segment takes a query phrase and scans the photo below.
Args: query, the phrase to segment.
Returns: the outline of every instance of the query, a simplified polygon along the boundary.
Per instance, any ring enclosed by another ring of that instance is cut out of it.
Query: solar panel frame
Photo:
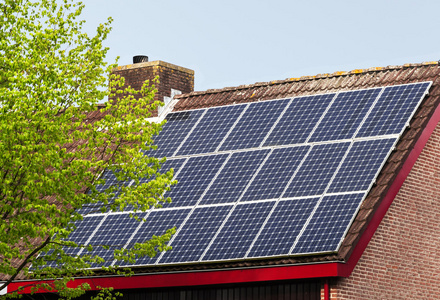
[[[315,196],[324,194],[327,187],[338,168],[341,162],[343,162],[345,156],[350,147],[350,142],[338,142],[334,143],[313,145],[313,147],[305,162],[300,167],[297,174],[295,174],[295,179],[299,179],[301,180],[291,181],[282,196],[288,198],[293,197]]]
[[[86,222],[87,228],[87,229],[91,229],[84,232],[82,231],[78,232],[82,235],[78,240],[73,239],[70,234],[67,241],[72,241],[78,244],[79,245],[88,245],[96,232],[98,231],[100,227],[107,217],[108,214],[102,215],[103,214],[99,214],[97,215],[84,216],[83,221],[82,219],[81,223],[85,220],[89,221],[91,222]],[[79,256],[84,252],[84,248],[80,248],[77,254]],[[74,231],[71,234],[77,234],[79,233]],[[96,225],[95,229],[90,225]],[[93,221],[92,219],[97,219]]]
[[[132,230],[135,230],[139,225],[140,219],[139,221],[132,217],[127,213],[114,213],[112,214],[108,214],[105,220],[100,225],[98,230],[92,236],[88,243],[94,246],[93,250],[89,255],[98,255],[107,261],[101,264],[96,264],[92,265],[92,268],[104,266],[108,267],[114,263],[114,250],[124,248],[125,245],[132,236]],[[146,213],[138,213],[137,216],[142,219],[148,214]],[[109,249],[103,247],[108,245]]]
[[[120,193],[120,187],[125,186],[129,186],[132,180],[121,181],[117,179],[116,175],[114,174],[112,170],[107,169],[102,171],[100,175],[96,178],[102,179],[100,178],[105,178],[105,183],[97,185],[96,188],[98,192],[103,192],[108,189],[112,187],[116,187],[116,190],[114,192],[114,197],[109,198],[109,201],[118,197]],[[99,210],[103,204],[99,202],[95,204],[91,204],[88,206],[84,206],[76,211],[82,215],[86,215],[94,212]],[[88,193],[92,193],[89,190]]]
[[[158,209],[150,211],[146,217],[144,222],[142,222],[136,230],[132,234],[130,238],[124,246],[124,248],[129,249],[133,247],[137,243],[141,243],[155,235],[160,235],[165,234],[166,230],[170,229],[174,227],[180,228],[191,213],[191,208],[175,208],[171,209]],[[159,254],[151,258],[147,256],[139,258],[139,257],[134,265],[127,263],[119,263],[119,265],[124,266],[153,265],[158,261],[162,254],[159,251]]]

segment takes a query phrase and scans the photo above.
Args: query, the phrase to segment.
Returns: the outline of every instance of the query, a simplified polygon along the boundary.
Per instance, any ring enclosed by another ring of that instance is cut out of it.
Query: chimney
[[[133,56],[133,64],[123,66],[119,66],[113,70],[113,73],[125,78],[125,86],[129,85],[133,88],[137,90],[141,88],[145,80],[149,79],[151,82],[156,76],[159,78],[159,82],[154,85],[158,91],[155,96],[155,100],[164,101],[165,105],[177,94],[194,92],[194,71],[186,68],[175,65],[162,61],[154,61],[148,62],[148,57],[143,55]],[[165,109],[165,107],[160,107],[159,113]]]

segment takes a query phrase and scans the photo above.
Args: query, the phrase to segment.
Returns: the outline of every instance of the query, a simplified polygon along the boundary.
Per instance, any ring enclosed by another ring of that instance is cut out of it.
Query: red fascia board
[[[300,279],[305,279],[329,277],[336,277],[340,273],[341,263],[331,262],[333,263],[326,263],[286,266],[257,268],[253,269],[245,269],[223,270],[195,272],[168,273],[162,274],[149,274],[135,275],[131,277],[119,277],[121,276],[107,277],[78,278],[68,284],[69,287],[75,287],[83,283],[87,283],[91,286],[92,290],[96,290],[98,286],[103,287],[112,287],[116,289],[157,288],[187,286],[195,286],[221,284],[260,282],[277,280]],[[34,281],[12,282],[8,287],[8,292],[12,292],[17,290],[21,286],[25,287],[21,293],[27,294],[31,292],[31,287],[40,282]],[[39,290],[40,294],[46,292],[45,290]]]
[[[224,284],[258,282],[278,280],[322,278],[329,277],[349,277],[394,199],[410,172],[432,133],[440,120],[440,104],[430,119],[395,179],[360,239],[350,257],[346,263],[335,262],[300,265],[244,269],[189,272],[158,274],[150,274],[136,275],[132,277],[104,277],[82,278],[76,279],[68,285],[73,287],[86,282],[95,290],[97,286],[106,287],[113,287],[117,289],[152,288]],[[39,282],[25,281],[11,283],[8,287],[8,292],[16,291],[20,286],[26,286],[22,293],[30,293],[30,287]]]

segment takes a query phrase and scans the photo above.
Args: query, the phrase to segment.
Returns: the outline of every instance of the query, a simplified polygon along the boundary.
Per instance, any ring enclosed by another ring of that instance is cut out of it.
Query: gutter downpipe
[[[324,282],[324,300],[330,300],[330,293],[329,280],[327,277]]]

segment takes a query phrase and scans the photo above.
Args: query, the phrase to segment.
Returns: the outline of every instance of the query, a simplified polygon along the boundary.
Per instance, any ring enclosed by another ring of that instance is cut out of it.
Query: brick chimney
[[[131,85],[130,86],[135,89],[140,89],[145,80],[151,80],[158,76],[159,78],[159,83],[155,84],[156,88],[158,91],[155,96],[155,100],[163,101],[166,105],[172,99],[174,95],[182,93],[189,93],[194,91],[194,71],[186,68],[175,65],[162,61],[144,62],[149,58],[138,56],[133,58],[136,60],[145,61],[129,65],[119,66],[113,70],[114,74],[120,75],[120,76],[125,78],[125,86]],[[164,109],[165,108],[160,108],[159,112]]]

